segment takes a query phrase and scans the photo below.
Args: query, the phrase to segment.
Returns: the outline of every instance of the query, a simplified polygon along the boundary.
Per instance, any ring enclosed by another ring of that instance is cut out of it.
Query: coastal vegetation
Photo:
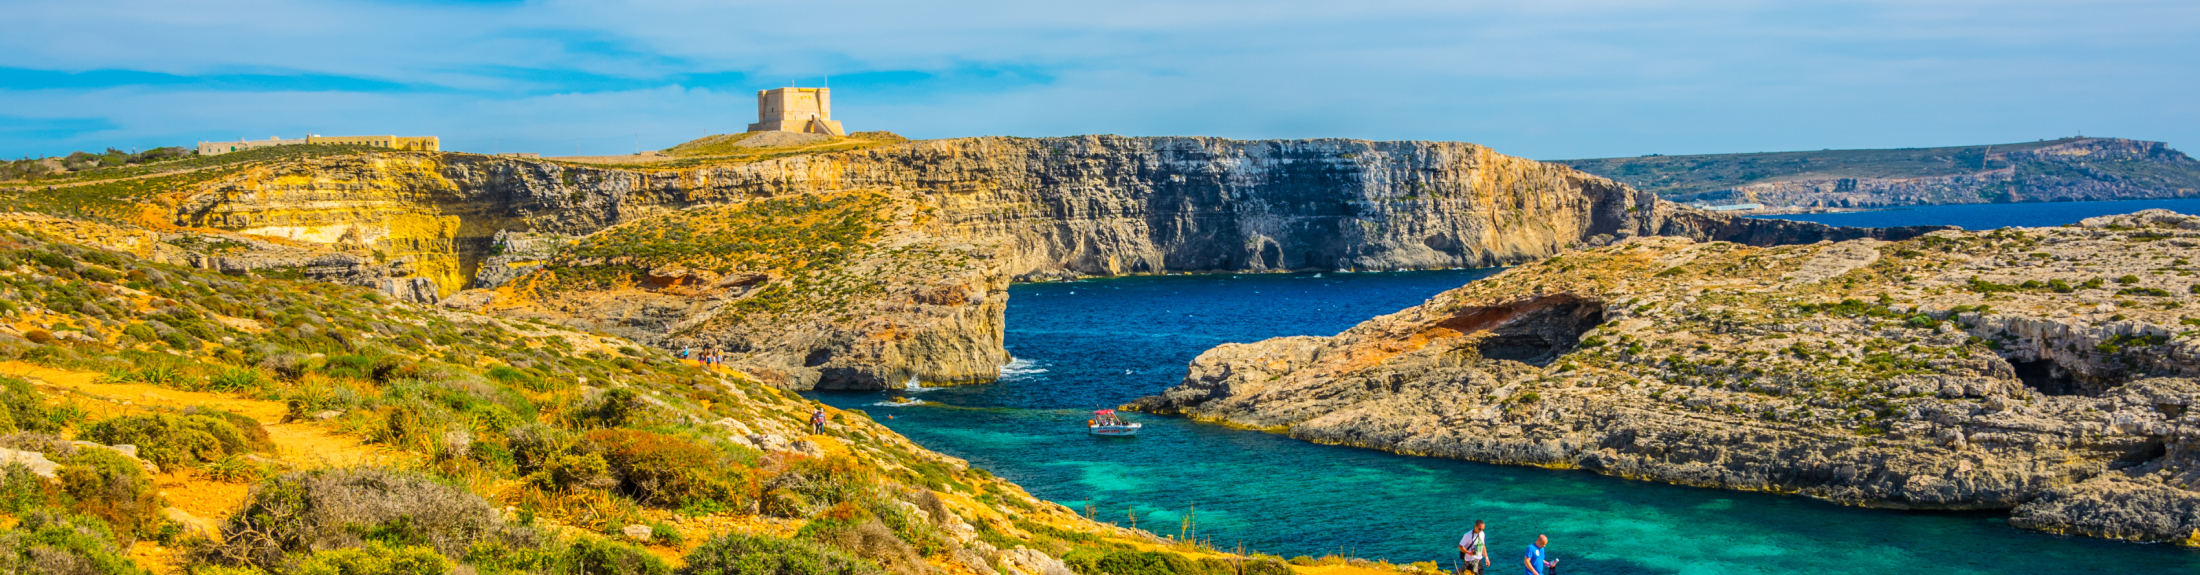
[[[166,264],[56,238],[26,227],[8,227],[0,239],[0,372],[0,427],[0,527],[0,565],[47,573],[189,572],[210,574],[497,573],[1048,573],[1067,568],[1053,557],[1080,551],[1166,547],[1150,535],[1090,522],[964,463],[926,451],[854,412],[833,410],[826,432],[812,435],[804,422],[815,404],[732,371],[705,368],[625,340],[539,324],[407,304],[358,287],[227,275]],[[1216,551],[1188,545],[1161,554],[1212,557]]]

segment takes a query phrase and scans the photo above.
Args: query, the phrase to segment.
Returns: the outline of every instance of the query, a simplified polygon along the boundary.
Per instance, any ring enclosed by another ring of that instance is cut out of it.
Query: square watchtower
[[[758,91],[758,122],[748,125],[748,132],[778,131],[815,133],[842,136],[847,135],[840,123],[831,119],[831,105],[829,88],[807,88],[792,87]]]

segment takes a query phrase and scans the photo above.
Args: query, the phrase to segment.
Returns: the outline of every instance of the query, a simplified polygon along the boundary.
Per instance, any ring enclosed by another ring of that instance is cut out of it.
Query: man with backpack
[[[816,408],[811,417],[811,422],[815,435],[821,435],[825,433],[825,425],[828,418],[822,408]]]
[[[1459,543],[1461,568],[1459,575],[1470,573],[1481,575],[1489,562],[1484,533],[1484,521],[1476,520],[1471,531],[1465,534]]]

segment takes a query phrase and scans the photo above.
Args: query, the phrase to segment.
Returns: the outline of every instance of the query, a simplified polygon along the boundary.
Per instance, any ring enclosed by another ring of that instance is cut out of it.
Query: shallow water
[[[932,449],[964,458],[1051,500],[1079,510],[1093,504],[1099,518],[1175,535],[1186,510],[1196,505],[1196,535],[1226,549],[1238,545],[1287,556],[1343,553],[1402,562],[1431,560],[1450,567],[1458,534],[1478,518],[1489,522],[1488,541],[1500,560],[1491,573],[1519,572],[1518,553],[1539,533],[1548,534],[1565,573],[1885,573],[1921,568],[1944,573],[2013,573],[2106,566],[2140,573],[2200,573],[2200,550],[2047,535],[2007,527],[2000,514],[1903,512],[1843,507],[1804,498],[1711,490],[1621,480],[1592,474],[1399,456],[1368,450],[1310,444],[1271,434],[1134,414],[1147,428],[1136,438],[1097,438],[1083,433],[1088,411],[1158,392],[1180,381],[1191,358],[1214,345],[1290,335],[1331,335],[1365,319],[1419,304],[1428,297],[1494,271],[1150,277],[1012,286],[1006,343],[1017,359],[999,384],[925,391],[812,395],[837,406],[857,408]],[[896,395],[924,400],[921,405],[878,406]]]
[[[1752,217],[1809,221],[1838,226],[1883,227],[1922,225],[1952,225],[1971,230],[1987,230],[2005,227],[2037,227],[2058,226],[2097,216],[2129,213],[2147,209],[2167,209],[2186,214],[2200,214],[2200,199],[2148,200],[1922,206],[1863,212],[1762,216]]]

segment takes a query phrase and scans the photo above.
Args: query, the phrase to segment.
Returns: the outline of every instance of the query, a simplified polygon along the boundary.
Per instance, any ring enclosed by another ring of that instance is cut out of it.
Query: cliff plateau
[[[1794,493],[1848,504],[1909,509],[2010,509],[2015,526],[2093,536],[2200,544],[2200,394],[2200,318],[2189,309],[2200,292],[2200,219],[2158,210],[2086,220],[2080,227],[1938,232],[1896,243],[1870,239],[1771,247],[1648,236],[1523,265],[1330,337],[1293,337],[1216,347],[1195,359],[1183,384],[1125,407],[1282,431],[1295,438],[1421,455],[1593,471],[1628,478],[1719,488]]]

